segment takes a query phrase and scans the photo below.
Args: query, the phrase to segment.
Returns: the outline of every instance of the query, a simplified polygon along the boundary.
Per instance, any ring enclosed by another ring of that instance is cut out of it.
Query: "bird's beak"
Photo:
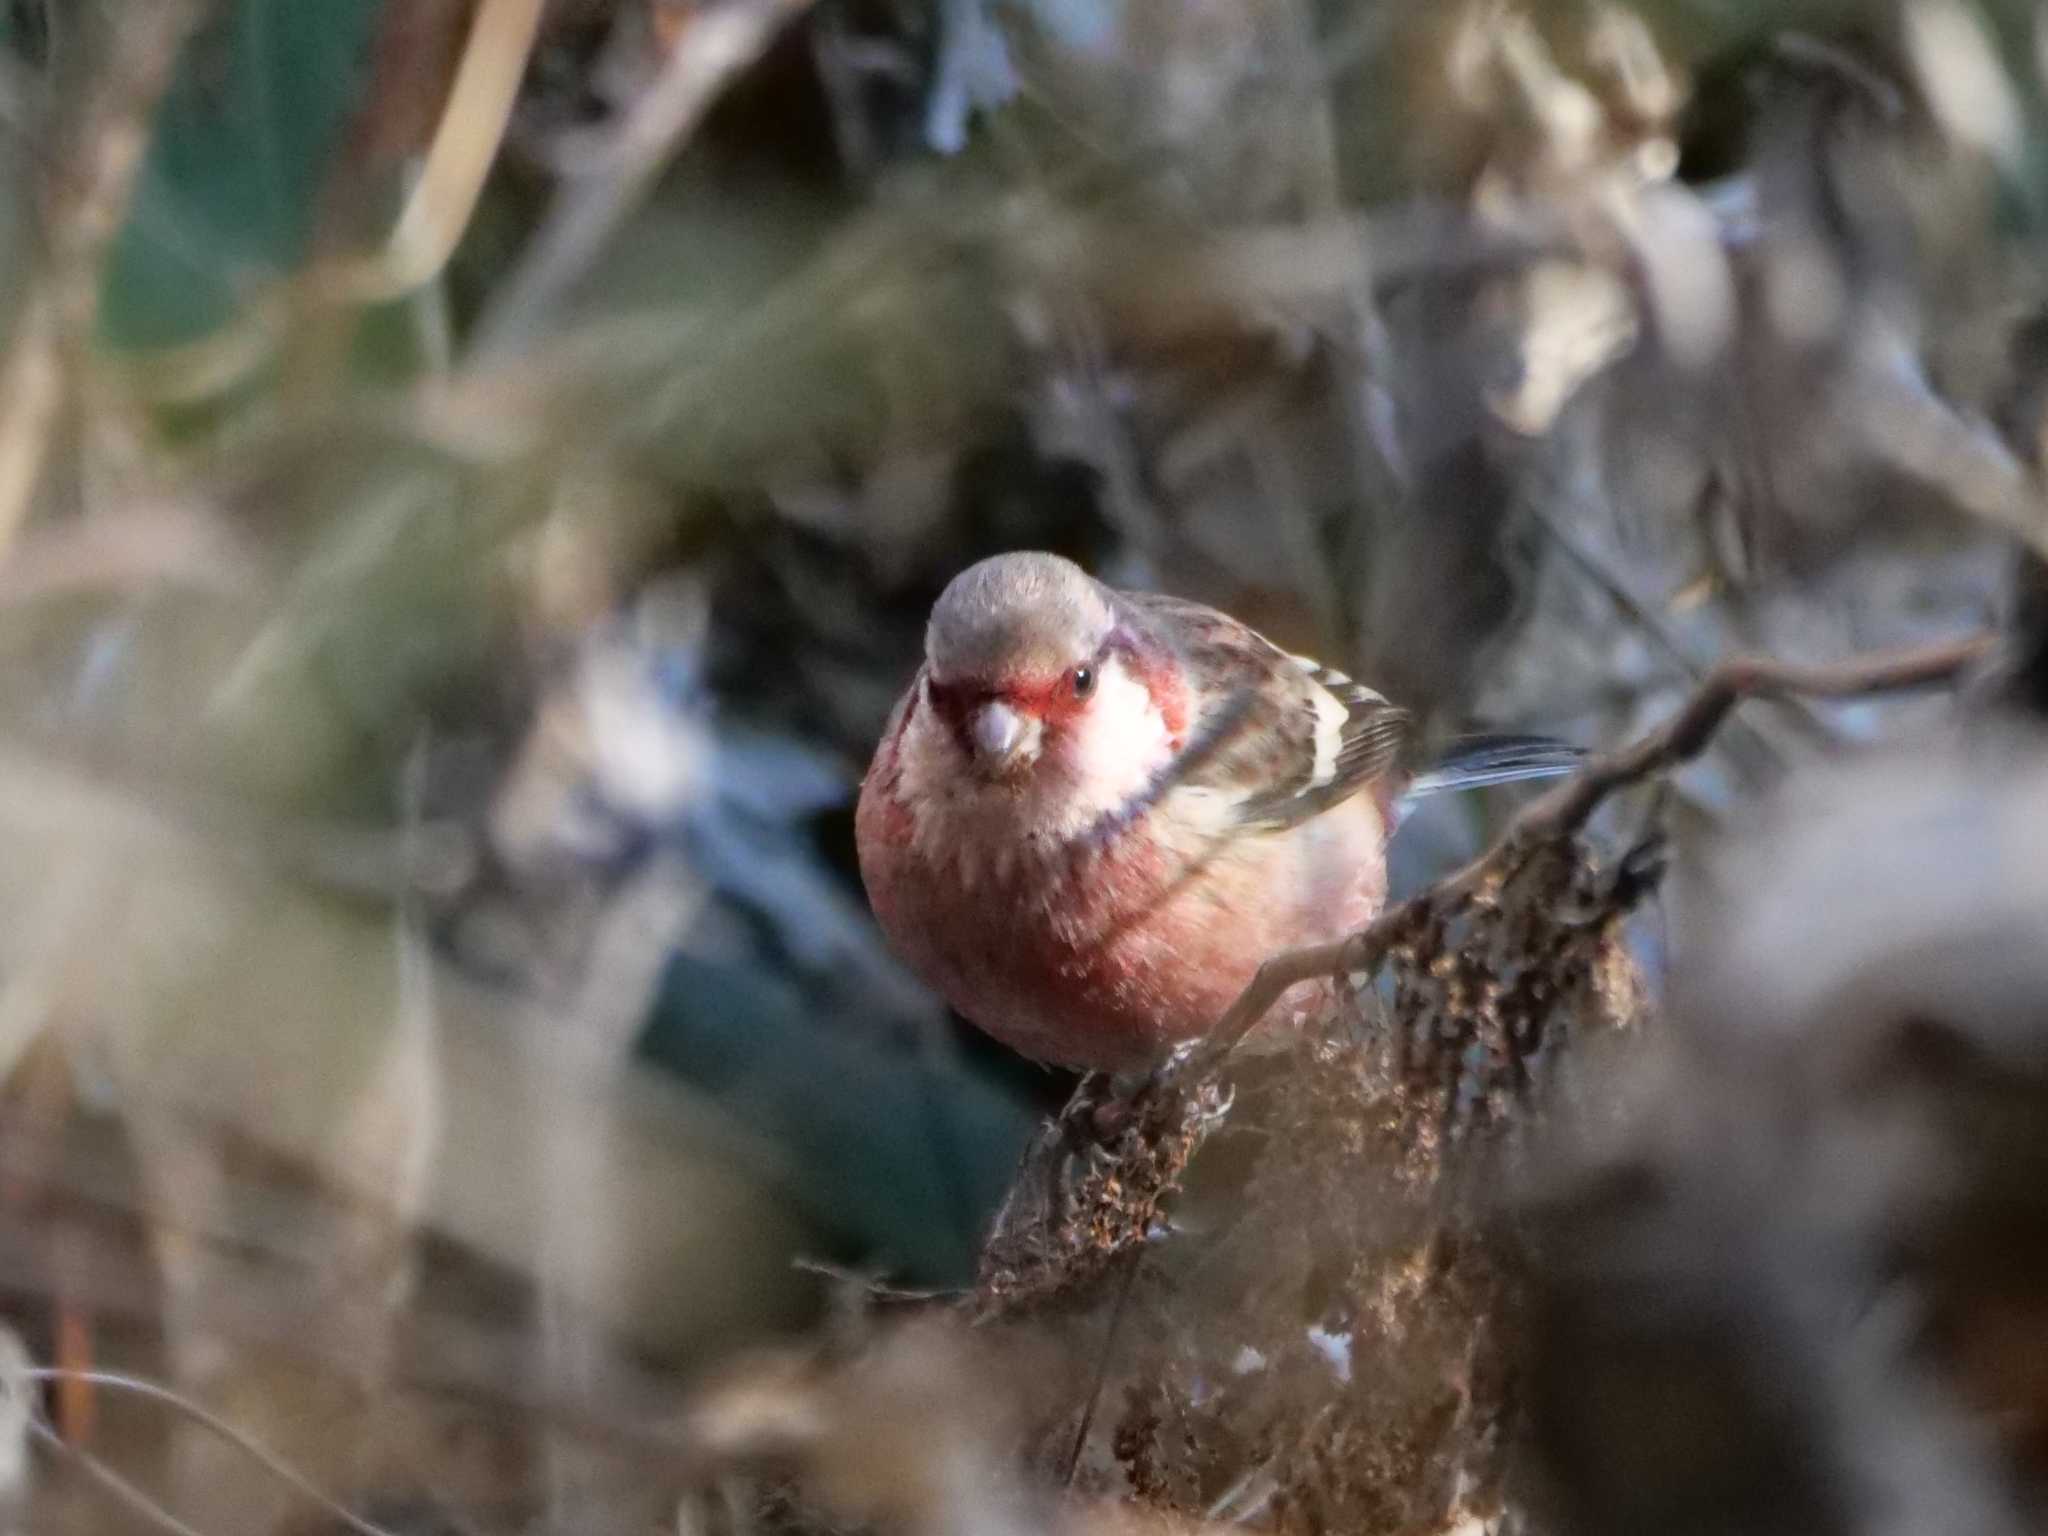
[[[1002,700],[990,700],[977,708],[969,723],[970,737],[978,757],[985,765],[998,768],[1008,766],[1023,753],[1033,732],[1030,728],[1034,722]]]

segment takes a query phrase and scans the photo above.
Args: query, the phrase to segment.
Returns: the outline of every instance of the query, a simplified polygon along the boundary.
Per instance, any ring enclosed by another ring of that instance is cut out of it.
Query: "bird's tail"
[[[1582,749],[1556,739],[1534,735],[1476,734],[1454,739],[1431,763],[1418,772],[1402,792],[1402,801],[1411,802],[1440,792],[1558,777],[1577,769],[1585,755]]]

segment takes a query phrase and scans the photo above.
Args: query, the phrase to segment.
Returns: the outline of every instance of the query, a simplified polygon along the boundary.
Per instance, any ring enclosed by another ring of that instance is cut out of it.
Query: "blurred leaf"
[[[970,1280],[985,1221],[1013,1172],[1036,1119],[1025,1106],[941,1051],[881,1053],[869,1039],[854,1038],[821,1022],[794,987],[753,967],[726,966],[679,954],[672,963],[642,1044],[646,1056],[777,1142],[796,1169],[791,1187],[817,1224],[859,1247],[858,1258],[882,1264],[896,1279],[959,1286]]]
[[[326,171],[366,80],[368,42],[384,0],[230,0],[188,50],[163,107],[133,209],[105,275],[102,325],[106,339],[124,350],[163,347],[197,340],[230,320],[251,287],[290,270],[303,258],[316,223]]]

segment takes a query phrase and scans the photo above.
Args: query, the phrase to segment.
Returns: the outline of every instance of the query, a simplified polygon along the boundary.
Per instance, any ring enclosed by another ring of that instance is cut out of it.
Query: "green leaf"
[[[107,341],[122,349],[156,348],[194,341],[228,322],[251,289],[291,269],[303,258],[315,224],[327,170],[369,77],[369,44],[384,0],[226,0],[211,24],[190,42],[161,109],[137,195],[106,272],[101,324]]]

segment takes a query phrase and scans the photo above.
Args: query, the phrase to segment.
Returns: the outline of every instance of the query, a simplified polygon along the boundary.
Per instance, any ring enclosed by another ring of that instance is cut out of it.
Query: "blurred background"
[[[1483,726],[1615,748],[1673,712],[1719,658],[1750,651],[1813,664],[1997,630],[2005,648],[1960,690],[1748,707],[1695,764],[1603,818],[1581,853],[1593,868],[1654,829],[1676,872],[1628,921],[1629,1031],[1677,1041],[1663,1066],[1589,1064],[1517,1227],[1535,1233],[1526,1410],[1530,1453],[1580,1529],[2014,1529],[2048,1402],[2033,1271],[1896,1296],[1896,1277],[2034,1252],[2040,1051],[2039,745],[2018,718],[2048,707],[2042,458],[2048,443],[2048,11],[2012,0],[4,0],[0,28],[0,1322],[0,1495],[22,1529],[332,1530],[340,1515],[138,1380],[205,1407],[389,1531],[651,1530],[800,1528],[788,1505],[732,1494],[687,1406],[753,1350],[855,1348],[891,1309],[929,1312],[963,1292],[1034,1128],[1074,1087],[966,1029],[893,960],[869,919],[853,856],[852,797],[945,581],[999,549],[1056,549],[1111,581],[1193,595],[1367,678],[1442,735]],[[838,1527],[1049,1522],[907,1467],[961,1435],[996,1389],[949,1354],[762,1404],[747,1432],[875,1459],[920,1496],[859,1491]],[[1393,1460],[1364,1504],[1284,1498],[1265,1430],[1185,1483],[1082,1466],[1082,1485],[1229,1524],[1472,1531],[1535,1516],[1451,1479],[1446,1507],[1393,1497]],[[1412,892],[1485,848],[1515,805],[1502,793],[1429,804],[1395,844],[1396,891]],[[1914,993],[1913,1018],[1973,1021],[1871,1068],[1806,967],[1860,1000]],[[1954,1380],[1844,1320],[1934,1307]],[[1310,1316],[1316,1392],[1352,1389],[1351,1347]],[[1274,1242],[1368,1241],[1283,1203]],[[1756,1359],[1765,1388],[1713,1394],[1700,1362]],[[1273,1410],[1313,1443],[1322,1401],[1304,1388]],[[1961,1157],[1991,1123],[2005,1152]]]

